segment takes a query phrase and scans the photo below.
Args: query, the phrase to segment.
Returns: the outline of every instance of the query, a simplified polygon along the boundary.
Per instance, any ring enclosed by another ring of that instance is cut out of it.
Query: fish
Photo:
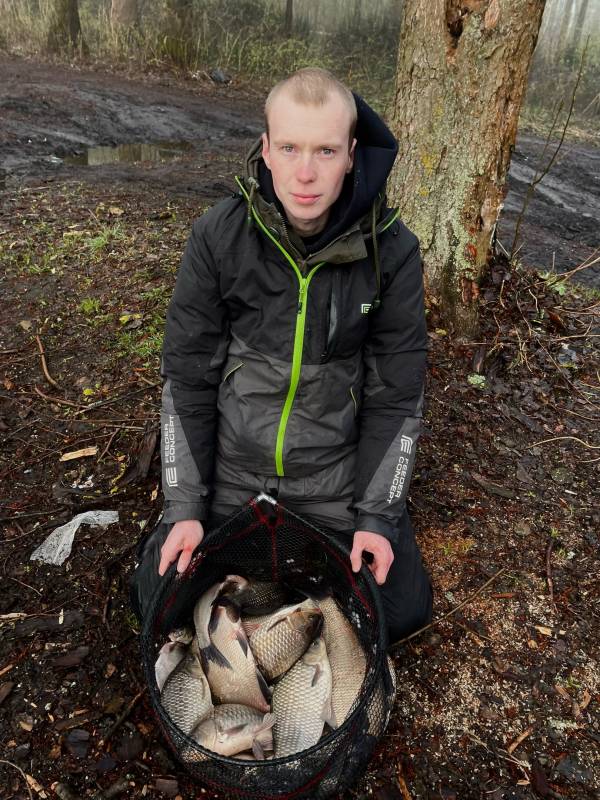
[[[194,630],[188,624],[179,628],[173,630],[169,633],[168,638],[173,642],[177,642],[181,643],[185,645],[189,645],[192,641],[194,637]]]
[[[323,628],[322,633],[327,649],[332,675],[332,702],[333,716],[337,726],[341,725],[348,715],[361,689],[365,677],[367,665],[366,655],[359,641],[353,626],[345,616],[333,596],[326,596],[317,601],[323,615]]]
[[[319,635],[324,617],[319,607],[309,598],[300,603],[283,607],[274,613],[266,616],[245,618],[242,623],[258,666],[267,681],[272,681],[292,667],[295,662],[300,658],[314,638]]]
[[[275,757],[287,756],[306,749],[317,743],[323,731],[325,722],[331,725],[333,711],[331,706],[332,678],[324,637],[318,637],[310,645],[304,654],[296,663],[276,684],[273,691],[272,706],[276,719],[273,731],[275,747]]]
[[[168,677],[178,665],[185,656],[188,650],[187,646],[179,641],[168,641],[163,646],[159,652],[158,658],[155,664],[155,673],[157,685],[160,693]]]
[[[250,580],[247,586],[239,592],[236,598],[244,616],[258,616],[272,613],[288,602],[292,593],[288,588],[277,582],[273,582]]]
[[[214,604],[209,626],[210,647],[203,648],[200,652],[204,669],[214,698],[218,703],[237,703],[249,706],[263,712],[270,711],[270,693],[264,678],[258,669],[246,635],[243,629],[239,609],[229,597],[221,596]]]
[[[241,704],[225,704],[215,707],[212,713],[195,728],[191,737],[202,746],[224,756],[234,756],[251,749],[254,759],[261,760],[265,759],[265,750],[273,750],[273,734],[272,729],[275,722],[275,716],[271,713],[263,713]]]
[[[161,704],[173,721],[185,734],[189,734],[213,711],[213,706],[209,684],[202,668],[196,639],[194,640],[188,652],[166,680],[161,693]]]
[[[193,617],[194,625],[199,647],[201,652],[211,648],[209,632],[209,627],[213,606],[218,597],[222,594],[230,594],[234,595],[245,588],[249,582],[244,578],[236,575],[227,575],[223,581],[212,586],[205,592],[201,595],[194,608]]]

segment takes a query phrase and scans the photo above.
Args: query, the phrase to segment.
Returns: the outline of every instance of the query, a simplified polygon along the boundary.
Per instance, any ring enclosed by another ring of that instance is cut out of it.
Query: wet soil
[[[166,190],[175,198],[189,193],[205,200],[222,196],[222,181],[229,181],[249,143],[261,132],[261,95],[245,87],[216,84],[203,72],[194,79],[161,72],[131,76],[100,70],[75,69],[0,55],[0,172],[9,187],[68,180],[134,185],[141,190]],[[544,270],[568,271],[589,258],[600,245],[600,148],[590,143],[565,142],[549,174],[539,184],[525,215],[519,239],[522,262]],[[544,154],[545,140],[524,131],[518,136],[509,174],[508,191],[498,228],[499,243],[511,251],[516,221],[521,211],[528,184],[548,162],[556,143]],[[138,142],[187,142],[191,147],[179,158],[162,163],[110,163],[91,167],[65,163],[64,159],[85,153],[89,147],[122,145]],[[575,280],[600,287],[600,263],[578,274]]]
[[[222,192],[250,140],[258,103],[248,94],[162,74],[131,80],[105,72],[84,72],[2,57],[2,101],[23,99],[22,111],[8,109],[0,120],[3,156],[12,158],[0,215],[0,577],[0,798],[219,797],[190,781],[161,736],[145,690],[140,664],[138,625],[128,606],[127,583],[139,537],[153,526],[161,509],[159,452],[155,449],[160,401],[158,358],[165,309],[192,220]],[[600,701],[598,554],[600,545],[599,477],[600,362],[598,301],[577,284],[564,295],[532,270],[510,269],[498,258],[480,297],[482,328],[476,342],[452,339],[431,307],[428,399],[409,508],[435,591],[435,626],[395,649],[399,694],[389,727],[364,778],[342,800],[533,800],[540,797],[591,800],[600,792],[598,705]],[[17,142],[34,118],[52,147],[81,148],[64,134],[98,144],[132,140],[129,120],[140,133],[156,115],[143,113],[153,103],[176,109],[170,140],[186,140],[206,119],[223,137],[200,152],[165,162],[89,167],[45,163],[41,139]],[[118,510],[119,521],[105,529],[83,526],[76,535],[72,553],[61,567],[30,561],[30,555],[52,530],[88,508]],[[97,99],[88,107],[93,123],[84,126],[74,105],[83,85]],[[105,95],[129,105],[127,116],[102,113]],[[576,240],[558,240],[575,259]],[[540,211],[539,241],[549,234]],[[541,143],[533,139],[522,152],[536,152]],[[48,106],[29,116],[45,94]],[[19,162],[21,149],[28,145],[28,158]],[[54,94],[71,100],[53,105]]]

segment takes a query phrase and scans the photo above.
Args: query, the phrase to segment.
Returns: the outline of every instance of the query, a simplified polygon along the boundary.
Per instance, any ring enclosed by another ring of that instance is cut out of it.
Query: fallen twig
[[[546,551],[545,561],[546,569],[546,575],[550,601],[551,605],[556,608],[554,600],[552,571],[551,562],[552,551],[554,546],[554,537],[550,536],[550,537]]]
[[[401,639],[388,647],[388,652],[402,644],[414,638],[418,635],[441,622],[471,602],[479,595],[502,574],[507,570],[505,566],[497,572],[477,590],[458,605],[442,616],[414,632],[408,636]]]
[[[115,732],[123,723],[127,718],[139,700],[146,692],[146,688],[144,688],[137,693],[117,719],[103,738],[98,742],[98,748],[103,748]]]
[[[44,349],[39,335],[36,333],[35,337],[38,348],[40,354],[43,372],[47,380],[51,385],[60,390],[61,388],[57,382],[53,379],[49,372],[46,360]]]
[[[30,788],[29,783],[27,776],[21,768],[17,765],[7,760],[0,759],[0,764],[5,764],[12,767],[18,771],[22,776],[25,781],[26,786],[29,794],[29,797],[33,800],[33,796]]]
[[[529,449],[539,445],[555,441],[568,439],[576,441],[584,446],[589,449],[600,449],[600,445],[592,445],[574,436],[570,436],[562,436],[554,437],[536,442],[526,447],[525,449]]]
[[[530,726],[517,737],[507,748],[507,752],[512,755],[514,751],[533,731],[533,726]]]
[[[155,383],[144,386],[122,395],[116,396],[116,397],[98,401],[80,409],[75,415],[86,413],[89,411],[102,406],[112,404],[128,398],[141,392],[146,391],[151,387],[155,388],[161,385],[160,383]]]
[[[65,405],[79,409],[82,408],[80,404],[67,400],[46,395],[36,386],[34,386],[34,391],[45,400],[52,403],[63,405]]]
[[[402,766],[403,765],[399,764],[396,771],[397,782],[401,792],[403,800],[412,800],[412,798],[405,781],[402,772]]]

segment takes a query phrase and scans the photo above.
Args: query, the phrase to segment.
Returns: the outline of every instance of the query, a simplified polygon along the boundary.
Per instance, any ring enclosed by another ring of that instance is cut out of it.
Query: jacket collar
[[[348,263],[367,257],[365,239],[372,237],[372,212],[367,213],[314,253],[306,254],[301,251],[301,243],[275,202],[268,201],[261,191],[259,176],[259,166],[262,161],[262,142],[259,138],[251,148],[246,159],[246,175],[238,179],[249,208],[250,218],[253,210],[258,214],[262,222],[287,250],[294,259],[302,262],[308,266],[324,261],[331,263]],[[385,198],[383,192],[374,199],[376,219],[379,221]]]

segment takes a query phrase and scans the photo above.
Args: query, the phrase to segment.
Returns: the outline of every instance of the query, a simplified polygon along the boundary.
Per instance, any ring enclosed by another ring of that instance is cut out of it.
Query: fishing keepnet
[[[347,548],[335,537],[311,524],[265,495],[259,495],[226,520],[221,527],[208,532],[186,571],[180,576],[173,567],[155,595],[144,620],[141,637],[142,659],[151,702],[162,731],[178,759],[194,778],[208,788],[229,797],[268,800],[290,798],[332,798],[352,785],[364,771],[387,725],[394,701],[395,689],[386,656],[387,637],[379,591],[370,571],[364,565],[359,573],[352,573]],[[264,581],[277,581],[299,588],[325,583],[352,625],[366,656],[367,666],[362,686],[345,721],[335,731],[328,728],[318,743],[310,748],[288,756],[260,761],[248,761],[219,755],[200,746],[173,723],[162,705],[155,677],[155,663],[160,649],[171,630],[192,623],[192,612],[199,597],[228,573]]]

